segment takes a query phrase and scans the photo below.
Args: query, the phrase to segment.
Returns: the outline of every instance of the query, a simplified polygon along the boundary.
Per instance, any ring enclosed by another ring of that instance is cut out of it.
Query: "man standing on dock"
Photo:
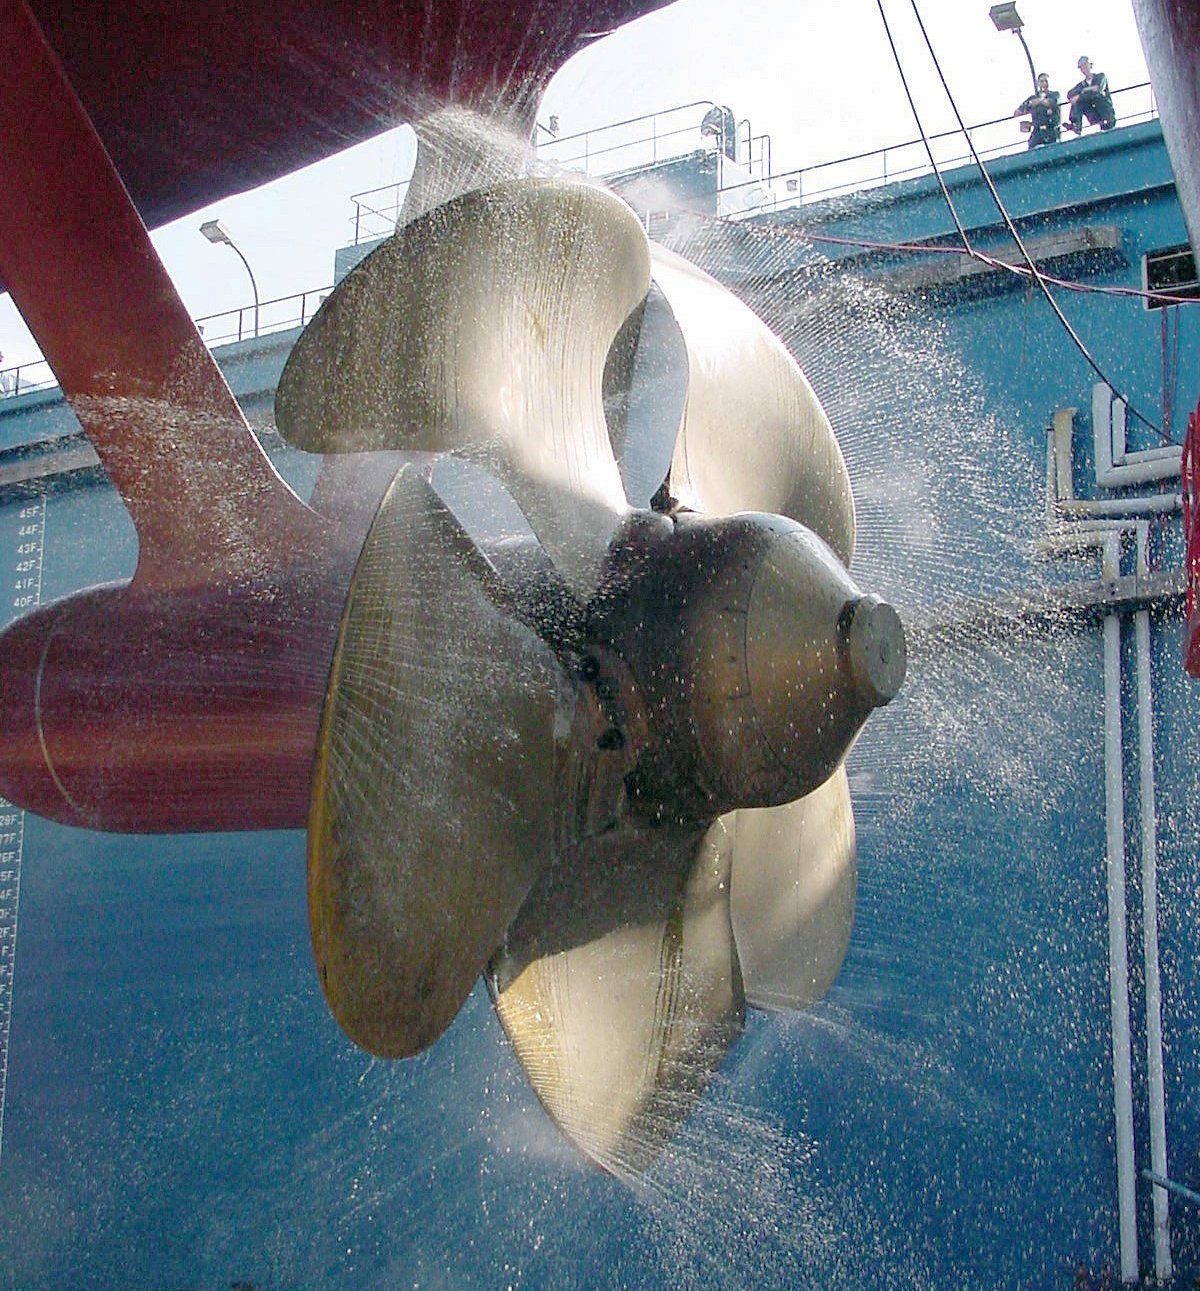
[[[1077,64],[1082,80],[1068,92],[1069,109],[1067,129],[1077,134],[1081,133],[1082,120],[1085,116],[1090,124],[1099,124],[1101,131],[1107,131],[1116,125],[1115,113],[1109,91],[1107,79],[1104,73],[1092,71],[1088,56],[1081,56]]]

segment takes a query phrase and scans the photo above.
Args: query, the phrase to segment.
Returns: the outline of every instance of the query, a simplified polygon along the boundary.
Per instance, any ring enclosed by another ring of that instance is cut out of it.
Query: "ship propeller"
[[[296,345],[277,391],[277,424],[291,442],[318,453],[397,450],[412,454],[380,504],[349,589],[322,721],[309,830],[309,904],[317,968],[333,1013],[352,1039],[375,1054],[416,1053],[443,1032],[481,972],[534,1091],[565,1134],[592,1159],[618,1175],[643,1170],[671,1139],[740,1031],[746,1003],[796,1008],[820,996],[836,973],[848,941],[854,894],[853,820],[842,758],[870,710],[895,695],[904,672],[904,638],[893,610],[857,589],[846,570],[853,549],[853,506],[841,454],[811,389],[780,343],[747,308],[702,272],[649,244],[633,212],[605,190],[576,181],[535,178],[470,192],[411,221],[344,279]]]

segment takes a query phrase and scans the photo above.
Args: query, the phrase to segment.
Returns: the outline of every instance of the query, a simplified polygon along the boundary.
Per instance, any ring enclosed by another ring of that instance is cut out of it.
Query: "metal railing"
[[[597,176],[629,171],[697,153],[717,152],[722,174],[732,169],[720,148],[718,140],[700,128],[705,114],[719,106],[708,100],[701,100],[641,115],[571,135],[551,136],[539,132],[535,147],[536,162],[547,171],[574,171]],[[395,230],[410,180],[405,180],[350,195],[355,211],[351,218],[354,245],[388,236]],[[730,189],[747,176],[765,180],[771,169],[771,140],[767,134],[754,134],[748,119],[735,122],[737,165],[742,167]]]
[[[410,183],[409,178],[391,184],[353,194],[350,199],[356,208],[351,219],[353,227],[353,246],[389,236],[395,231],[401,208]]]
[[[918,138],[894,145],[770,175],[766,180],[752,179],[722,191],[732,192],[735,188],[770,185],[770,200],[756,204],[755,211],[783,209],[794,205],[826,199],[932,173],[924,141]],[[967,134],[979,157],[987,159],[1028,151],[1028,136],[1020,132],[1019,118],[1009,115],[968,127]],[[1120,127],[1158,117],[1150,83],[1145,82],[1115,90],[1112,95]],[[928,142],[939,169],[950,169],[974,161],[971,151],[964,140],[962,131],[956,129],[930,136]],[[1068,146],[1072,136],[1064,130],[1062,143],[1049,148]],[[1085,127],[1085,133],[1093,133],[1099,128]]]
[[[332,290],[332,284],[264,302],[257,307],[258,325],[255,330],[256,307],[253,303],[234,309],[197,318],[195,322],[207,345],[211,348],[305,326],[325,298]],[[55,388],[57,381],[46,360],[40,359],[0,370],[0,398],[18,396]]]
[[[197,318],[195,323],[209,347],[237,342],[305,325],[332,289],[332,284],[257,304],[253,303],[238,308]]]
[[[702,152],[717,151],[719,161],[717,187],[719,213],[734,217],[832,197],[932,172],[923,140],[918,139],[777,173],[772,172],[771,137],[754,133],[747,118],[736,123],[738,163],[729,164],[714,138],[701,132],[703,114],[717,106],[710,100],[699,100],[571,135],[546,137],[539,131],[536,146],[537,160],[553,170],[576,170],[595,177],[620,173]],[[409,180],[352,194],[354,245],[390,235],[394,231]],[[1019,119],[1009,115],[968,127],[967,135],[981,157],[990,158],[1026,151],[1029,139],[1020,132]],[[1147,81],[1113,91],[1119,125],[1157,117],[1151,86]],[[959,129],[932,135],[928,140],[938,167],[952,168],[973,160]]]
[[[716,146],[700,134],[700,125],[705,113],[718,106],[710,100],[699,100],[664,110],[644,114],[572,135],[538,138],[537,157],[558,169],[578,170],[591,175],[628,170],[685,155],[701,147]]]
[[[40,359],[0,370],[0,397],[5,397],[28,394],[40,390],[53,388],[58,384],[47,361]]]

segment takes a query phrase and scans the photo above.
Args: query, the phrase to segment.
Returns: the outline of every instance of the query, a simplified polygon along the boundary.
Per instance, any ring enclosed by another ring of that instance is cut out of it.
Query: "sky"
[[[557,116],[564,136],[700,100],[727,104],[759,134],[769,134],[774,173],[915,139],[918,134],[880,16],[881,2],[926,131],[952,129],[955,118],[914,20],[914,0],[748,0],[676,0],[672,5],[626,26],[583,51],[562,68],[547,91],[539,120]],[[224,200],[154,232],[155,244],[193,317],[200,317],[250,304],[251,290],[245,268],[229,247],[210,245],[198,232],[203,221],[219,217],[251,265],[263,302],[331,284],[334,250],[353,240],[351,195],[402,180],[412,167],[412,133],[403,127],[253,192]],[[969,125],[1008,115],[1030,89],[1028,65],[1017,38],[995,30],[988,16],[990,0],[915,0],[961,115]],[[1060,0],[1018,0],[1026,38],[1037,67],[1062,94],[1077,80],[1076,61],[1084,53],[1106,74],[1113,89],[1146,81],[1147,73],[1129,0],[1094,0],[1087,6],[1066,5]],[[0,297],[0,346],[6,367],[40,357],[11,300]]]

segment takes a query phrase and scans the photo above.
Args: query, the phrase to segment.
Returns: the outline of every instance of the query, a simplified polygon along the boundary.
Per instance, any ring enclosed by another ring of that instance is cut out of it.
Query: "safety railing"
[[[571,135],[546,137],[540,132],[537,141],[538,158],[557,168],[581,171],[590,174],[609,174],[659,162],[686,154],[702,145],[701,123],[716,106],[711,100],[699,100],[668,109],[640,115]]]
[[[331,284],[323,287],[271,300],[201,317],[194,321],[209,347],[237,342],[305,325],[332,289]]]
[[[781,209],[798,204],[823,200],[932,173],[926,141],[918,138],[894,145],[770,175],[766,182],[770,190],[769,202],[757,201],[754,210]],[[1020,131],[1020,119],[1010,115],[968,127],[969,146],[958,129],[929,136],[928,146],[939,169],[950,169],[973,161],[971,146],[984,160],[1028,150],[1028,136]],[[1119,127],[1156,118],[1157,112],[1151,85],[1145,82],[1115,90],[1112,95]],[[738,188],[763,190],[764,180],[754,177],[722,190],[730,195]],[[1064,130],[1061,143],[1046,147],[1066,148],[1075,137]],[[725,208],[735,212],[739,204],[726,201]],[[1095,132],[1099,127],[1085,127],[1085,134]],[[1063,103],[1063,120],[1068,114]]]
[[[0,397],[5,397],[30,394],[36,391],[55,387],[57,383],[48,363],[42,358],[0,370]]]
[[[199,331],[210,348],[264,336],[306,325],[331,290],[332,285],[262,302],[256,307],[253,303],[231,310],[204,316],[195,320]],[[40,359],[0,370],[0,398],[18,396],[56,387],[57,381],[46,360]]]
[[[352,217],[353,235],[353,246],[389,236],[395,230],[410,180],[400,181],[350,195],[355,210]]]
[[[537,164],[549,171],[575,171],[593,176],[612,175],[701,152],[716,152],[719,162],[718,187],[734,188],[747,176],[765,180],[771,170],[771,140],[767,134],[755,134],[748,119],[736,121],[729,115],[730,138],[723,137],[724,121],[704,123],[711,113],[729,112],[709,100],[699,100],[656,112],[644,114],[571,135],[556,135],[539,124],[535,141]],[[350,195],[355,210],[351,218],[354,245],[388,236],[395,230],[409,182],[404,180]],[[736,164],[732,164],[731,152],[736,154]]]
[[[728,216],[755,213],[828,198],[931,173],[925,142],[919,138],[774,174],[770,135],[754,133],[747,118],[736,122],[735,164],[727,156],[720,138],[704,128],[706,115],[721,108],[710,100],[699,100],[570,135],[553,135],[539,124],[536,141],[536,158],[550,169],[578,171],[596,177],[616,174],[680,158],[699,151],[718,152],[717,210]],[[407,180],[353,194],[353,237],[355,245],[387,236],[394,231],[408,184]],[[1027,150],[1028,136],[1020,131],[1020,118],[1008,115],[968,127],[967,134],[978,155],[986,159]],[[1120,126],[1157,117],[1151,85],[1147,82],[1117,89],[1112,95]],[[928,142],[938,168],[954,168],[974,159],[960,129],[932,135]]]

